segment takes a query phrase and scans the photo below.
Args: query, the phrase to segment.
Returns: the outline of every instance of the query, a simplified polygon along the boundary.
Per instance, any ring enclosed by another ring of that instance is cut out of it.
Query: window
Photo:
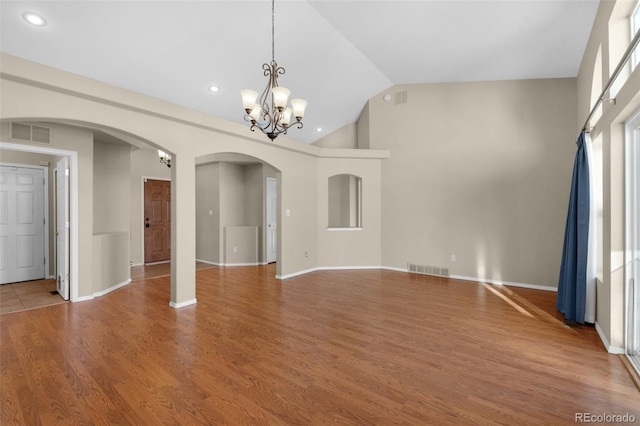
[[[328,217],[328,228],[362,228],[362,213],[361,208],[362,202],[361,198],[362,186],[362,179],[358,176],[347,174],[342,174],[329,177],[328,182],[328,192],[329,196],[328,203],[329,208]]]
[[[640,111],[638,111],[631,120],[626,123],[625,152],[626,173],[625,180],[626,197],[625,240],[625,276],[626,328],[625,351],[631,362],[640,374]]]

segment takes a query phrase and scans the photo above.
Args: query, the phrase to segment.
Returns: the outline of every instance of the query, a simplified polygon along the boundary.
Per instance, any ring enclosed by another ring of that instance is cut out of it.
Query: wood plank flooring
[[[37,280],[0,285],[0,315],[12,312],[34,309],[55,304],[68,303],[59,294],[51,292],[56,291],[56,283],[54,279]],[[132,281],[163,276],[170,275],[170,262],[166,262],[149,265],[136,266],[131,268],[131,275]],[[213,266],[202,262],[196,262],[196,270],[212,267]]]
[[[275,265],[255,267],[209,268],[197,271],[197,304],[177,310],[168,307],[170,288],[168,276],[140,280],[93,301],[60,305],[0,316],[0,424],[129,424],[133,425],[190,424],[240,425],[391,424],[423,425],[428,424],[575,424],[575,413],[634,415],[640,422],[640,397],[618,356],[607,354],[592,327],[568,328],[554,310],[555,293],[488,285],[389,271],[322,271],[282,281],[274,280]]]

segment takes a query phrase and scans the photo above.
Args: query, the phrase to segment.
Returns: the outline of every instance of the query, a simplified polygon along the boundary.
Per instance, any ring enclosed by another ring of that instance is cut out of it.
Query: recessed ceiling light
[[[318,132],[322,132],[323,129],[320,127],[319,127],[315,130]]]
[[[47,22],[45,18],[40,15],[36,13],[32,12],[24,12],[22,15],[23,19],[30,24],[36,26],[42,27],[47,25]]]
[[[214,93],[219,91],[220,90],[218,86],[213,85],[209,87],[209,91]]]

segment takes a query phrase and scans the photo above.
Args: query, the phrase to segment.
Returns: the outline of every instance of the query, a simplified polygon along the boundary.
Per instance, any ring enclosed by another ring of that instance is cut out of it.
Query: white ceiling
[[[558,0],[380,1],[276,0],[275,56],[278,64],[286,68],[286,74],[279,79],[280,85],[290,88],[293,96],[307,99],[309,103],[302,130],[290,130],[288,137],[309,143],[357,119],[367,100],[396,84],[437,82],[576,77],[598,5],[598,0]],[[249,87],[261,93],[267,83],[260,66],[271,59],[271,1],[21,1],[1,0],[0,5],[0,48],[4,52],[231,120],[242,122],[243,113],[239,91]],[[45,17],[49,24],[42,28],[31,27],[20,16],[25,11],[34,11]],[[217,94],[207,91],[212,83],[221,87]]]

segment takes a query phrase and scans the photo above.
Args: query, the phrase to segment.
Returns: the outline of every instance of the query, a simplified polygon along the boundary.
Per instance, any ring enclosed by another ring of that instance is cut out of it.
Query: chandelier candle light
[[[263,63],[264,76],[268,77],[268,83],[258,101],[258,92],[246,89],[240,92],[243,102],[243,106],[246,113],[245,120],[251,122],[251,132],[258,128],[272,140],[281,134],[286,134],[290,127],[295,126],[299,129],[303,127],[302,120],[307,103],[305,99],[292,99],[290,108],[287,104],[290,93],[288,89],[278,86],[278,75],[285,75],[285,69],[278,66],[275,60],[274,21],[275,0],[272,0],[272,59],[270,63]],[[291,124],[291,116],[295,117],[295,122]]]

